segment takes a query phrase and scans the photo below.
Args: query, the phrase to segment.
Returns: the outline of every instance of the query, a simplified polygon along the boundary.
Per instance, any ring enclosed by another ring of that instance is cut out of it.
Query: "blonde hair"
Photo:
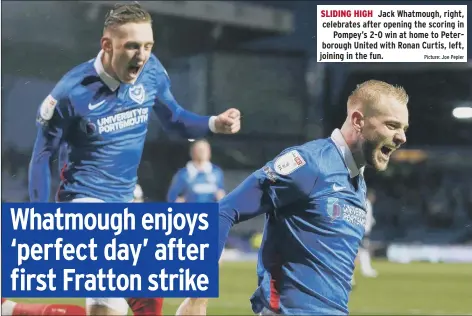
[[[401,103],[406,105],[409,101],[409,97],[404,88],[400,86],[396,86],[382,81],[374,80],[369,80],[357,85],[356,89],[350,95],[347,102],[348,110],[356,107],[360,105],[362,108],[369,107],[369,108],[373,105],[377,104],[381,98],[386,96],[394,98]]]

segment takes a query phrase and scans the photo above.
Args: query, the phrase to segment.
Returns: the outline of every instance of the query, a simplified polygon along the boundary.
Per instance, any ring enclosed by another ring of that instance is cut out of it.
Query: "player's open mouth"
[[[137,76],[141,68],[140,66],[131,66],[130,65],[129,70],[130,75],[134,77]]]
[[[393,151],[394,151],[394,149],[386,146],[382,146],[381,148],[381,152],[384,157],[384,158],[388,159]]]

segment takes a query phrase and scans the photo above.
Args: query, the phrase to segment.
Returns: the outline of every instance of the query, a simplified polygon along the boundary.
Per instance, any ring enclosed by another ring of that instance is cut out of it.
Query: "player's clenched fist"
[[[241,115],[239,110],[231,108],[217,116],[215,122],[215,128],[217,133],[228,134],[233,134],[237,133],[240,129],[241,125],[240,120]]]

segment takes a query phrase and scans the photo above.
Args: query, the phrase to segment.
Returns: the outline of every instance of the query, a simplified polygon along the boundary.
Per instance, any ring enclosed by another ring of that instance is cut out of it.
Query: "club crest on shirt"
[[[81,130],[88,136],[92,136],[96,134],[97,130],[97,125],[94,124],[91,120],[87,119],[82,119],[79,124]]]
[[[134,86],[129,89],[129,95],[131,99],[140,104],[144,104],[143,103],[145,99],[145,93],[144,86],[141,84],[139,84]]]
[[[287,175],[292,173],[299,168],[306,164],[306,163],[297,150],[293,150],[289,152],[284,154],[276,159],[274,163],[274,168],[277,173],[281,175]]]

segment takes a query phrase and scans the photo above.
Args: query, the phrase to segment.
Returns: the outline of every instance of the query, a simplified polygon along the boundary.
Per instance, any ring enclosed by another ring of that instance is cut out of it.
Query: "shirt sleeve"
[[[171,85],[169,76],[165,72],[158,76],[164,78],[159,82],[157,95],[155,99],[154,110],[165,131],[169,133],[176,134],[184,138],[193,139],[199,139],[207,136],[214,132],[214,117],[208,116],[203,116],[186,110],[178,104],[173,95],[170,88]]]
[[[57,152],[60,147],[63,137],[70,123],[70,118],[72,115],[72,110],[68,99],[64,92],[60,82],[41,104],[38,110],[36,119],[37,133],[29,166],[29,194],[31,202],[48,202],[50,195],[51,174],[50,165],[50,160]]]
[[[312,162],[308,161],[308,155],[301,150],[291,149],[282,153],[273,160],[269,162],[262,168],[253,173],[240,184],[239,186],[220,201],[219,224],[219,255],[221,256],[225,244],[230,230],[233,225],[253,218],[264,213],[282,211],[284,207],[303,199],[308,199],[310,193],[314,186],[318,174],[317,169]]]

